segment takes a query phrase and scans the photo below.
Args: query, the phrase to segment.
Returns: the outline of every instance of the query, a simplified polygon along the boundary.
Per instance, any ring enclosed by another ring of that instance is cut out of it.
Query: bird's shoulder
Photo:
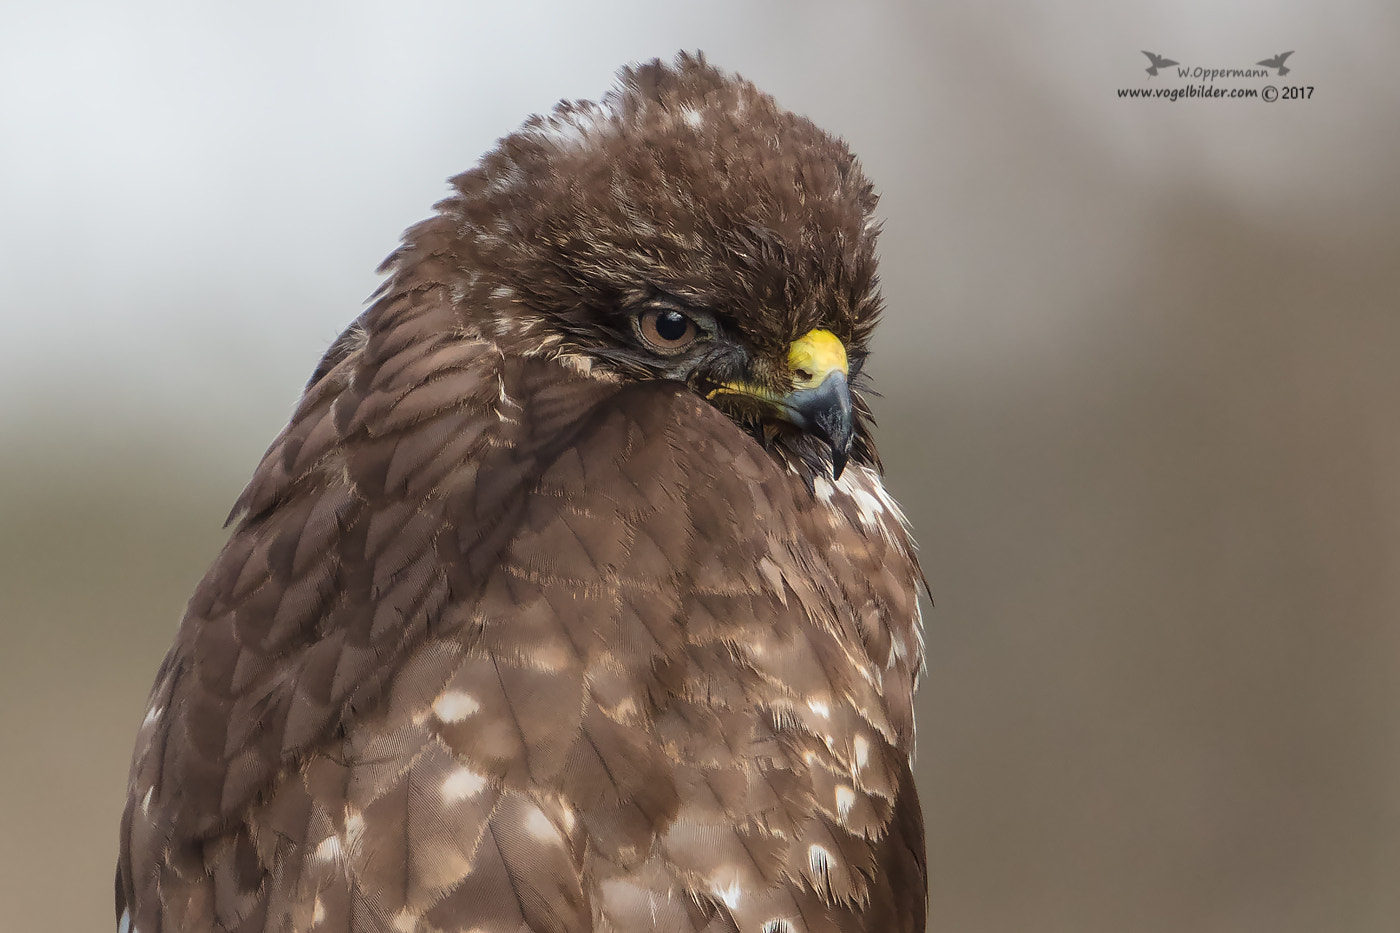
[[[602,874],[643,873],[659,827],[679,826],[658,857],[671,866],[725,835],[769,852],[745,868],[744,885],[760,887],[783,869],[851,899],[869,897],[860,867],[877,857],[875,837],[842,845],[830,835],[854,818],[869,832],[890,820],[913,732],[906,694],[919,665],[912,551],[895,507],[872,470],[852,468],[839,483],[803,476],[682,384],[603,379],[557,360],[509,357],[489,340],[452,331],[428,309],[350,329],[327,356],[288,426],[268,450],[236,506],[237,527],[195,594],[157,683],[136,752],[123,835],[125,883],[160,874],[168,891],[221,891],[185,897],[187,910],[264,911],[267,873],[311,890],[351,876],[364,885],[411,857],[408,881],[379,896],[385,925],[438,907],[440,920],[492,889],[486,862],[502,876],[553,866],[532,884],[537,903],[501,923],[588,914],[571,851],[600,852]],[[749,774],[741,798],[775,802],[762,818],[693,791],[729,772],[721,755],[821,761],[823,804],[771,773]],[[831,857],[774,847],[784,828]],[[329,897],[289,901],[302,911],[353,911]],[[777,724],[766,737],[742,718],[746,708]],[[637,903],[623,884],[610,909],[624,914]],[[451,826],[412,841],[403,826]],[[830,775],[864,773],[860,792]],[[429,852],[437,864],[414,873]]]

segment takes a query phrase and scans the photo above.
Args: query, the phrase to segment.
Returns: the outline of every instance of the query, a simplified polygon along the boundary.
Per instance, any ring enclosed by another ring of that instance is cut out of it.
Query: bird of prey
[[[880,301],[876,279],[876,194],[846,145],[696,54],[628,68],[600,102],[564,102],[499,141],[385,262],[383,287],[316,366],[299,404],[234,506],[231,537],[196,591],[156,679],[134,753],[116,877],[116,916],[121,933],[428,931],[740,931],[756,933],[923,930],[926,892],[923,828],[910,768],[914,737],[912,697],[923,654],[916,595],[922,579],[899,508],[885,490],[861,386]]]
[[[1276,55],[1275,57],[1257,62],[1256,64],[1264,67],[1277,69],[1277,73],[1280,77],[1289,73],[1291,69],[1285,66],[1285,60],[1295,52],[1289,51]]]
[[[1159,68],[1163,68],[1178,65],[1177,61],[1168,59],[1155,53],[1143,50],[1142,54],[1148,57],[1151,65],[1145,70],[1149,76],[1157,76]]]

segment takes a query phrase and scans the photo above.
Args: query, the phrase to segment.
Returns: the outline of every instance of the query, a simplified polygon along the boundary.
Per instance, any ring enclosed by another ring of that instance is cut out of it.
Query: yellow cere
[[[794,384],[796,388],[813,388],[819,385],[835,370],[848,375],[848,362],[844,346],[834,334],[824,329],[814,329],[792,343],[789,353],[789,365],[794,374]]]

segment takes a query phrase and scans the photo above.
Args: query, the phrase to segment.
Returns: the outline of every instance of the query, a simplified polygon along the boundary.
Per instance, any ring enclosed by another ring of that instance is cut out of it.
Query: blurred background
[[[598,97],[621,64],[697,47],[849,141],[883,192],[883,272],[889,312],[872,361],[889,483],[911,514],[933,592],[917,768],[928,821],[932,931],[1271,932],[1400,930],[1400,80],[1400,7],[1376,0],[1318,4],[1013,0],[999,6],[885,2],[226,3],[21,1],[0,8],[0,913],[5,930],[112,930],[111,881],[130,747],[151,681],[190,592],[223,541],[222,519],[323,349],[362,306],[381,258],[496,138],[562,97]],[[1126,100],[1118,88],[1185,87],[1172,67],[1149,78],[1145,49],[1192,67],[1238,68],[1292,49],[1288,79],[1217,80],[1224,87],[1312,86],[1310,100]]]

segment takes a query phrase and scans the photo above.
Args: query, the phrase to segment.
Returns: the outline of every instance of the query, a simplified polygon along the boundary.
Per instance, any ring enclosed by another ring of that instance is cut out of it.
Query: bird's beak
[[[772,404],[786,421],[825,440],[831,447],[833,479],[839,479],[847,462],[854,434],[853,406],[848,381],[848,363],[845,347],[835,335],[824,329],[814,329],[791,344],[788,357],[789,366],[794,376],[792,391],[782,396],[747,384],[735,383],[724,385],[710,394],[724,393],[745,395],[762,399]]]
[[[816,328],[792,343],[789,352],[789,364],[794,376],[794,390],[781,399],[781,406],[790,421],[826,440],[831,447],[833,479],[839,479],[847,462],[854,432],[852,400],[848,383],[848,362],[844,345],[829,331]]]

